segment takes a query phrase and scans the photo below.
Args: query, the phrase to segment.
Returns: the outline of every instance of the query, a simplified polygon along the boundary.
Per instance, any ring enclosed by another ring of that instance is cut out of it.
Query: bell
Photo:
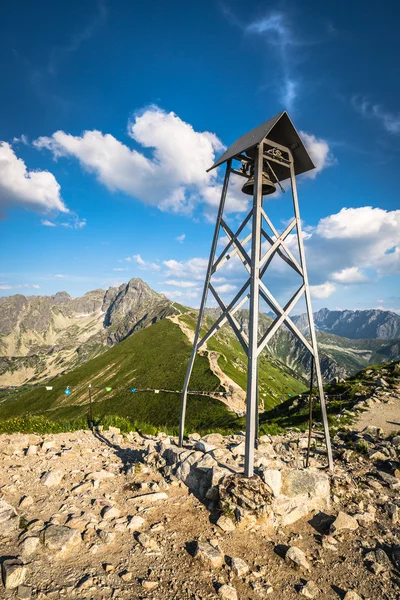
[[[268,171],[262,171],[262,196],[269,195],[276,191],[276,187],[271,179]],[[248,180],[244,184],[242,188],[242,192],[248,195],[254,196],[254,172],[253,168],[250,172],[250,176]]]

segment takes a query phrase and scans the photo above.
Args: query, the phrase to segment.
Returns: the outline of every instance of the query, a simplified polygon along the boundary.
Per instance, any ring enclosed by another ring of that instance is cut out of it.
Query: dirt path
[[[246,405],[245,401],[246,395],[243,389],[223,372],[218,363],[219,353],[207,349],[207,344],[205,343],[199,353],[207,356],[209,360],[211,370],[220,381],[222,387],[231,392],[231,396],[226,398],[216,396],[214,397],[227,405],[229,409],[239,415],[244,414]],[[181,321],[178,315],[172,315],[167,318],[179,326],[181,330],[188,338],[192,345],[194,341],[194,332]]]
[[[354,428],[361,431],[367,426],[371,425],[382,428],[387,433],[391,433],[400,431],[400,386],[398,386],[392,390],[392,394],[387,403],[377,403],[371,407],[366,412],[362,413],[355,423]]]

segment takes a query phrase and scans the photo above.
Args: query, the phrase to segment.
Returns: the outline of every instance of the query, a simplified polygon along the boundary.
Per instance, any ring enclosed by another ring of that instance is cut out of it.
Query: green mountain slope
[[[131,393],[118,387],[155,388],[181,390],[192,345],[178,325],[167,319],[163,319],[121,342],[104,353],[68,373],[52,380],[53,390],[48,392],[42,388],[34,388],[22,393],[18,392],[7,394],[1,401],[1,420],[32,415],[43,415],[53,421],[82,418],[88,416],[88,385],[92,384],[93,409],[95,420],[101,422],[111,415],[128,418],[133,424],[146,424],[176,432],[179,421],[180,394],[145,392]],[[188,399],[187,416],[187,430],[203,432],[213,430],[234,431],[244,426],[243,421],[218,399],[213,397],[190,395]],[[264,358],[260,367],[260,394],[264,394],[265,407],[269,409],[291,394],[295,394],[304,390],[305,386],[288,372],[282,371],[278,365],[270,364]],[[244,369],[244,354],[240,348],[220,336],[208,348],[220,352],[220,364],[239,385],[244,385],[246,375]],[[219,380],[210,368],[208,356],[200,355],[196,359],[190,386],[190,390],[213,392],[222,390]],[[67,386],[71,387],[71,395],[67,396],[64,391]],[[180,317],[189,321],[194,318],[187,314]],[[105,392],[105,387],[116,388],[109,392]]]

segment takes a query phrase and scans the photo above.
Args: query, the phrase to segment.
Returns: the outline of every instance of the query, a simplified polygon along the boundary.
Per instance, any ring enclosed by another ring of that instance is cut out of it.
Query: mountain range
[[[51,296],[30,296],[17,295],[0,298],[0,385],[16,385],[46,380],[76,368],[100,355],[142,329],[167,318],[172,319],[190,337],[195,326],[197,311],[175,303],[153,290],[142,279],[133,279],[126,284],[104,290],[100,289],[89,292],[78,298],[73,298],[63,291]],[[326,380],[349,375],[365,366],[398,358],[400,354],[400,316],[390,311],[371,310],[359,311],[333,311],[322,309],[314,314],[320,351],[322,373]],[[310,359],[308,352],[284,327],[271,340],[264,357],[277,369],[281,369],[288,376],[303,382],[308,378]],[[244,373],[246,368],[244,357],[239,357],[238,345],[229,327],[222,327],[218,338],[223,345],[222,354],[231,356],[236,368]],[[293,316],[293,322],[307,335],[308,327],[306,315]],[[260,336],[264,333],[273,320],[267,315],[260,315]],[[235,314],[243,329],[247,328],[248,310],[240,310]],[[207,318],[211,323],[220,311],[209,308]],[[232,369],[232,365],[226,360],[223,368],[229,373]],[[160,346],[159,353],[169,353],[168,347]]]

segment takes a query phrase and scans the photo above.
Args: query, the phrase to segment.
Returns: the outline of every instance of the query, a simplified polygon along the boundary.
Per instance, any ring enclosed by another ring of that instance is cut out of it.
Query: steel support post
[[[192,351],[186,373],[182,394],[180,421],[179,442],[179,446],[182,446],[184,434],[188,387],[196,354],[206,302],[212,274],[220,227],[223,214],[229,181],[232,160],[228,160],[226,166],[225,176],[222,190],[221,197],[214,234],[211,248],[208,266],[204,286],[202,297],[199,310],[198,320],[194,338]]]
[[[262,209],[262,178],[263,156],[263,143],[257,147],[257,156],[255,160],[254,179],[253,213],[252,218],[252,237],[251,260],[249,318],[248,370],[247,377],[245,457],[245,465],[244,472],[245,476],[250,477],[254,475],[254,456],[258,410],[257,401],[258,377],[258,336],[259,302],[260,263],[261,241]]]
[[[315,328],[314,322],[306,264],[301,222],[299,208],[293,160],[291,155],[290,168],[290,173],[294,212],[296,220],[297,234],[301,268],[302,267],[305,290],[305,295],[311,341],[314,354],[314,367],[319,393],[321,409],[328,459],[329,470],[333,470],[334,466],[327,415],[323,385],[319,359]]]
[[[312,430],[312,424],[313,404],[312,395],[313,391],[314,369],[314,358],[315,357],[311,356],[311,370],[310,381],[309,404],[309,423],[308,440],[306,460],[306,469],[309,465],[309,460],[311,444]]]

